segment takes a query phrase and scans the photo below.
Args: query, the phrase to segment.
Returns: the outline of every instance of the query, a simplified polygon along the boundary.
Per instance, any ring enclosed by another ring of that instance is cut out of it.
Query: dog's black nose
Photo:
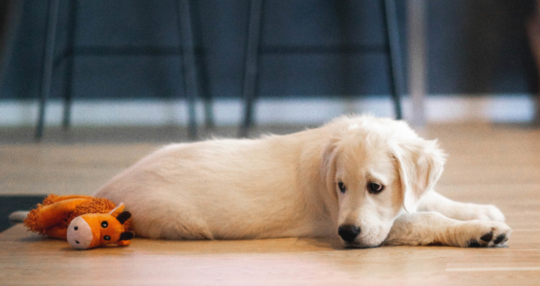
[[[338,228],[338,233],[341,238],[346,242],[350,243],[354,241],[359,234],[360,234],[361,230],[359,227],[352,225],[343,225]]]

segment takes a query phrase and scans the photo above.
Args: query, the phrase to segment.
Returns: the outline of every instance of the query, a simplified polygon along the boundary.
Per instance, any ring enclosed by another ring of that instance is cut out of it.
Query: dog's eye
[[[346,191],[346,187],[343,182],[338,182],[338,187],[341,193],[345,193]]]
[[[372,194],[377,194],[383,191],[384,190],[384,186],[378,183],[370,182],[367,186],[368,192]]]

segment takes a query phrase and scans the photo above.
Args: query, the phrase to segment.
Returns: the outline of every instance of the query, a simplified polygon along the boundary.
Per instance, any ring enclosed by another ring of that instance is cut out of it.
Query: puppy
[[[134,228],[138,236],[151,238],[174,239],[246,239],[288,237],[336,237],[347,247],[366,248],[384,245],[426,245],[435,244],[465,247],[504,245],[512,231],[504,222],[504,215],[495,206],[466,204],[452,201],[432,190],[441,175],[445,161],[445,155],[436,142],[422,139],[404,122],[367,116],[349,116],[338,118],[321,127],[283,136],[272,135],[256,139],[229,139],[169,145],[151,154],[115,177],[95,194],[118,203],[124,202],[132,214]]]

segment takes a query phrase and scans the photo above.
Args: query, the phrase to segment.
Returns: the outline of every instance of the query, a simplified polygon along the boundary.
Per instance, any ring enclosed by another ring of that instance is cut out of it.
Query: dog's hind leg
[[[129,210],[132,214],[133,227],[137,236],[156,239],[196,240],[214,239],[213,235],[205,220],[200,216],[195,208],[187,203],[173,202],[161,198],[156,200],[151,200],[143,202],[129,202]]]
[[[122,177],[110,183],[98,191],[94,196],[106,198],[118,204],[121,202],[126,205],[126,210],[132,214],[133,227],[137,236],[142,237],[156,239],[184,239],[189,240],[214,239],[212,232],[196,206],[185,196],[178,194],[147,178],[143,174],[136,178],[130,177],[124,178]]]
[[[505,221],[505,216],[495,205],[486,205],[470,203],[465,203],[453,201],[434,191],[431,191],[424,196],[420,201],[416,209],[421,212],[426,211],[431,211],[438,212],[447,217],[459,220],[473,220],[475,219],[482,220]]]
[[[443,245],[463,247],[487,247],[504,246],[511,234],[511,230],[509,226],[502,222],[477,220],[467,221],[461,221],[449,218],[435,212],[420,212],[411,214],[405,213],[398,217],[394,223],[388,236],[383,244],[386,245]]]

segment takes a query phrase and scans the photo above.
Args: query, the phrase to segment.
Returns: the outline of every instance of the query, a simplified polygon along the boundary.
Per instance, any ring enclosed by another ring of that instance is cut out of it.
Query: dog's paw
[[[503,213],[496,206],[492,205],[475,205],[474,212],[476,215],[476,219],[483,220],[489,220],[503,222],[505,221],[505,217]]]
[[[455,233],[457,246],[466,247],[491,247],[504,246],[510,237],[512,230],[508,225],[502,222],[494,221],[487,221],[475,220],[473,221],[463,222],[456,227],[456,231]]]
[[[487,205],[479,204],[470,203],[466,204],[460,205],[460,207],[455,209],[453,213],[448,216],[460,220],[465,221],[472,220],[495,221],[504,222],[505,218],[504,214],[494,205]]]

